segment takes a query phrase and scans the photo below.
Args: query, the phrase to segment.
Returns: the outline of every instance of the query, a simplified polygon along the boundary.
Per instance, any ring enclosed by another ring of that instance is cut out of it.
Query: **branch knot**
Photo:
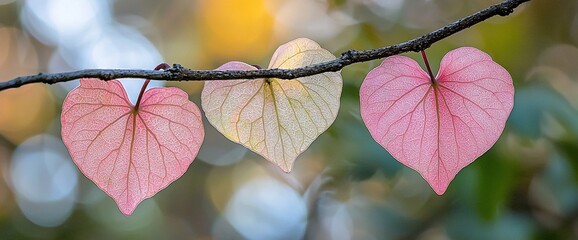
[[[506,6],[501,6],[498,11],[498,15],[502,16],[506,16],[512,13],[513,13],[514,9],[510,7]]]

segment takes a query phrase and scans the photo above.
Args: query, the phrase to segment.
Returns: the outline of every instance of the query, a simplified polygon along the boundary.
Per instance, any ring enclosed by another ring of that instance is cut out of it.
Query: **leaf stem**
[[[134,108],[135,111],[139,111],[138,110],[141,100],[146,88],[148,85],[150,81],[150,79],[146,79],[140,91],[136,104]],[[160,63],[154,70],[157,71],[162,69],[163,70],[165,70],[171,68],[167,63]]]
[[[432,71],[430,67],[429,62],[426,55],[425,50],[421,50],[421,54],[425,64],[428,71],[429,76],[432,83],[432,84],[435,83],[435,77],[433,75]]]

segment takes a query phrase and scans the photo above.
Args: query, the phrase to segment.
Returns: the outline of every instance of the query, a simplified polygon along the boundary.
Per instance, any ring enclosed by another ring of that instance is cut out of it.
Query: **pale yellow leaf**
[[[294,162],[298,155],[307,149],[310,144],[334,122],[338,112],[342,87],[342,81],[340,72],[330,72],[291,80],[271,79],[206,81],[202,94],[202,106],[209,121],[215,128],[232,141],[239,143],[276,164],[286,172],[290,171]],[[319,46],[316,42],[304,38],[300,38],[280,46],[274,54],[270,63],[269,68],[292,69],[335,59],[334,55]],[[257,68],[241,62],[229,62],[220,67],[219,70],[252,70]]]

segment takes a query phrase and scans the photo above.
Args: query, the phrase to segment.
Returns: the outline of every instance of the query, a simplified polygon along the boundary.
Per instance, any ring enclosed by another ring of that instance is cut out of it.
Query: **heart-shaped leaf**
[[[132,105],[121,83],[116,80],[106,82],[96,79],[81,79],[80,86],[70,92],[63,103],[61,120],[62,124],[62,138],[70,153],[72,158],[82,172],[100,188],[115,200],[123,214],[130,215],[141,201],[152,196],[183,175],[197,154],[204,137],[204,131],[198,107],[188,100],[188,94],[177,88],[153,88],[143,94],[138,108]]]
[[[373,138],[399,161],[420,173],[437,194],[443,194],[451,181],[459,171],[484,153],[497,141],[503,130],[506,121],[512,109],[514,90],[511,77],[505,69],[493,61],[489,55],[475,48],[464,47],[451,51],[442,59],[439,72],[433,82],[425,71],[413,60],[407,57],[397,56],[386,58],[381,65],[371,71],[364,80],[360,90],[360,108],[362,117]]]
[[[291,170],[294,160],[301,153],[322,133],[333,123],[338,112],[342,85],[342,80],[339,72],[329,72],[322,74],[290,80],[270,79],[241,80],[229,81],[207,81],[202,92],[202,107],[210,123],[228,138],[233,141],[241,144],[276,164],[287,173]],[[311,40],[302,38],[294,40],[279,47],[274,54],[268,68],[292,69],[335,59],[333,55]],[[240,62],[228,62],[217,70],[254,70],[256,67]]]

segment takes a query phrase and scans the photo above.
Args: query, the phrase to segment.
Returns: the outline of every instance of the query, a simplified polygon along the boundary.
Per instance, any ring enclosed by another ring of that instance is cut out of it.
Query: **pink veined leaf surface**
[[[475,48],[464,47],[448,52],[442,59],[435,83],[431,81],[429,76],[416,61],[404,56],[395,56],[387,58],[367,75],[360,89],[360,107],[362,118],[373,138],[397,160],[420,173],[438,195],[443,194],[452,180],[459,171],[487,151],[497,141],[503,130],[507,119],[512,109],[514,90],[511,76],[505,69],[493,61],[489,55]]]
[[[107,194],[114,199],[123,214],[130,215],[141,201],[152,196],[183,175],[196,156],[204,138],[204,131],[198,107],[188,100],[188,94],[177,88],[153,88],[143,93],[138,110],[132,105],[121,83],[117,80],[103,81],[96,79],[81,79],[80,86],[70,92],[63,103],[61,120],[62,124],[62,138],[73,160],[82,172]]]
[[[225,136],[234,142],[239,143],[277,165],[286,172],[290,171],[297,156],[308,148],[311,143],[332,124],[338,113],[342,85],[341,72],[329,72],[321,74],[291,80],[269,79],[239,80],[230,81],[206,81],[202,93],[202,107],[210,123]],[[304,38],[300,38],[280,46],[275,52],[268,68],[292,69],[335,59],[334,55],[319,46],[316,42]],[[218,68],[218,70],[254,70],[256,67],[240,62],[229,62]]]

